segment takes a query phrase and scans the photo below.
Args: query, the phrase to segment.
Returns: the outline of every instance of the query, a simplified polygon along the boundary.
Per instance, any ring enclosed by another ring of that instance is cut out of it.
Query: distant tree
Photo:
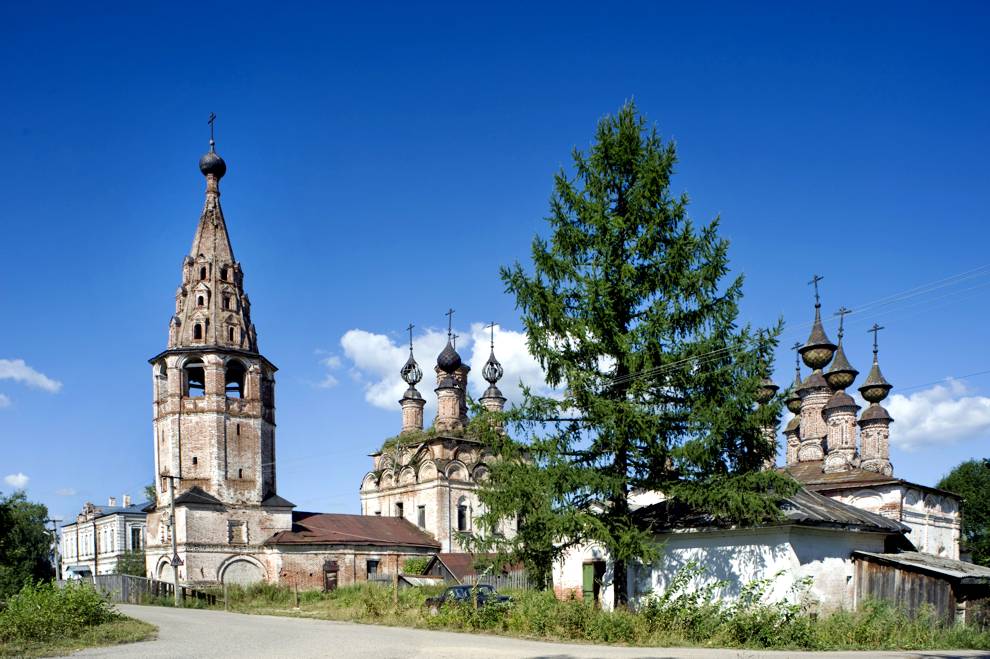
[[[144,494],[147,500],[148,501],[154,503],[157,497],[157,493],[156,488],[154,482],[145,486],[144,490]]]
[[[986,566],[990,566],[990,459],[971,459],[960,464],[938,482],[937,487],[957,494],[963,497],[962,523],[962,539],[965,546],[972,554],[974,562]]]
[[[50,580],[53,576],[53,567],[51,561],[52,538],[46,526],[49,510],[42,504],[28,501],[23,491],[19,491],[9,496],[0,495],[0,600],[5,599],[20,590],[24,585],[41,580]]]
[[[629,560],[652,560],[656,550],[651,533],[637,524],[628,499],[635,488],[655,490],[723,518],[746,524],[779,516],[777,501],[795,490],[795,482],[760,466],[776,453],[762,429],[777,423],[781,397],[762,407],[755,404],[762,378],[768,374],[781,325],[762,331],[737,324],[743,277],[723,281],[728,273],[728,242],[718,236],[718,219],[697,228],[687,216],[687,198],[669,190],[677,155],[673,143],[664,142],[630,102],[600,121],[589,153],[573,151],[574,176],[562,171],[555,176],[546,237],[538,235],[532,243],[532,268],[517,264],[502,269],[502,278],[521,311],[530,350],[544,369],[548,384],[563,392],[558,400],[528,395],[521,405],[523,416],[544,423],[533,464],[544,471],[531,477],[523,470],[527,484],[552,488],[542,512],[564,516],[551,523],[554,533],[570,525],[609,550],[616,575],[624,575]],[[627,602],[625,578],[614,580],[616,603]],[[516,487],[519,504],[526,493]]]
[[[141,550],[128,550],[118,557],[114,572],[116,574],[146,577],[145,551]]]

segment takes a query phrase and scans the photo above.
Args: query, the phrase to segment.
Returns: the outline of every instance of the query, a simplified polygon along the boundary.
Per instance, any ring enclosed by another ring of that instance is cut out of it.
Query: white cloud
[[[9,407],[12,403],[11,399],[7,396],[1,393],[0,394],[0,409],[4,408]]]
[[[0,359],[0,380],[9,379],[52,393],[56,393],[62,388],[62,383],[47,376],[35,370],[20,359],[11,360],[7,359]]]
[[[319,360],[321,364],[327,369],[323,379],[315,385],[321,388],[332,388],[339,384],[339,380],[333,372],[339,369],[342,364],[341,359],[335,355],[331,354]]]
[[[398,402],[407,386],[400,376],[399,371],[408,357],[408,346],[398,345],[388,336],[353,328],[344,334],[340,342],[345,355],[352,363],[351,375],[364,387],[366,401],[379,408],[394,411],[400,411]],[[418,387],[426,400],[428,409],[435,409],[435,397],[431,394],[435,386],[435,377],[433,369],[436,357],[446,344],[446,332],[430,330],[414,339],[416,358],[423,372],[423,380]],[[427,420],[432,415],[426,413]]]
[[[950,379],[944,385],[940,384],[909,395],[893,394],[885,405],[895,421],[891,427],[891,443],[905,450],[910,450],[953,443],[990,436],[990,397],[969,395],[969,390],[963,382]]]
[[[56,496],[62,496],[67,497],[76,496],[77,492],[74,488],[70,488],[60,488],[55,491]]]
[[[8,475],[4,477],[4,482],[15,489],[20,490],[25,488],[30,480],[28,476],[23,473],[20,472]]]

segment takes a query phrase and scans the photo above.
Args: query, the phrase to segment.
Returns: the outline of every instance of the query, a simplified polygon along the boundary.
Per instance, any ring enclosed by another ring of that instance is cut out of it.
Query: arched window
[[[193,335],[194,340],[203,340],[203,332],[202,325],[198,323],[194,324],[194,337]]]
[[[207,269],[204,265],[200,270],[200,279],[204,281],[207,277]]]
[[[225,266],[221,268],[220,273],[220,279],[224,281],[227,281],[228,277],[228,268]]]
[[[463,499],[457,504],[457,527],[458,531],[465,532],[469,530],[468,506]]]
[[[184,366],[185,374],[185,385],[183,395],[187,397],[199,397],[205,395],[205,373],[203,364],[200,362],[190,362]]]
[[[205,303],[204,297],[203,295],[199,295],[197,299],[197,304],[199,307],[203,307]]]
[[[241,361],[235,359],[231,361],[226,365],[225,378],[225,386],[226,396],[230,398],[245,398],[245,383],[246,369],[244,365]]]

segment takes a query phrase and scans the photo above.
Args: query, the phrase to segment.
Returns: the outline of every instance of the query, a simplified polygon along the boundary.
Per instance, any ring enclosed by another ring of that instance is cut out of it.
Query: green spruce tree
[[[508,291],[515,295],[528,337],[528,347],[545,371],[548,384],[564,392],[559,399],[528,396],[516,413],[542,423],[531,467],[541,468],[551,495],[535,507],[494,473],[490,490],[502,490],[502,503],[516,505],[520,514],[539,513],[555,534],[570,531],[607,546],[614,564],[616,603],[625,604],[627,562],[655,558],[650,531],[637,524],[630,510],[629,494],[636,489],[656,490],[722,518],[749,524],[778,516],[777,501],[795,490],[794,481],[760,468],[776,451],[762,429],[777,422],[780,397],[761,407],[754,403],[763,377],[768,374],[781,323],[766,331],[737,324],[743,277],[728,280],[728,242],[718,236],[718,219],[697,228],[687,216],[687,197],[669,192],[676,159],[674,143],[664,142],[630,102],[599,122],[590,152],[573,151],[574,176],[562,171],[555,176],[547,237],[537,236],[532,245],[532,269],[516,264],[501,271]]]

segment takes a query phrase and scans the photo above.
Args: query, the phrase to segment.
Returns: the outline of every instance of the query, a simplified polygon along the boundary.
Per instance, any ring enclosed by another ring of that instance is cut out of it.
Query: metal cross
[[[454,334],[451,335],[452,345],[455,350],[456,350],[456,341],[459,336],[460,335]]]
[[[818,282],[822,280],[825,277],[815,274],[813,278],[808,284],[814,286],[815,294],[816,306],[820,304]]]
[[[210,126],[211,135],[210,138],[210,144],[213,145],[214,143],[214,124],[216,117],[215,113],[211,112],[209,116],[208,123]]]
[[[799,348],[803,345],[799,342],[795,342],[791,349],[795,351],[795,359],[796,371],[800,374],[800,357]]]
[[[874,334],[873,343],[873,351],[875,357],[878,351],[878,344],[877,340],[879,331],[885,329],[884,327],[876,323],[867,331]]]
[[[490,324],[485,326],[485,329],[491,329],[491,347],[493,351],[494,343],[494,327],[496,326],[496,322],[492,321]]]
[[[415,327],[411,322],[407,328],[409,335],[409,342],[410,352],[412,355],[413,347],[413,338],[412,331]]]
[[[839,315],[840,320],[838,332],[838,336],[840,340],[842,339],[844,332],[843,328],[844,318],[845,315],[852,313],[853,311],[843,306],[841,306],[834,315]]]
[[[448,316],[448,338],[452,337],[452,317],[455,311],[451,307],[446,314],[444,314]]]

